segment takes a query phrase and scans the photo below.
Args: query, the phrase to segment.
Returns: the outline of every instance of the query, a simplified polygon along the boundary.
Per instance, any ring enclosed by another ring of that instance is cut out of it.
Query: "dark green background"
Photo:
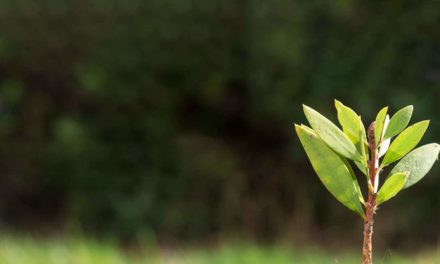
[[[141,233],[152,233],[164,240],[202,240],[234,235],[264,240],[283,239],[324,243],[328,241],[345,244],[361,240],[361,220],[337,203],[322,186],[311,168],[292,128],[293,123],[305,122],[301,107],[304,102],[335,120],[333,99],[337,98],[358,111],[367,125],[382,106],[389,105],[392,113],[411,103],[415,108],[413,120],[431,119],[431,125],[422,143],[439,141],[440,125],[440,5],[435,1],[359,1],[355,0],[315,1],[196,0],[56,1],[7,0],[0,3],[0,224],[3,228],[47,232],[69,229],[73,226],[97,234],[105,234],[130,239]],[[377,215],[377,240],[389,247],[437,243],[440,235],[440,171],[437,165],[424,181],[402,193],[400,197],[382,206]]]

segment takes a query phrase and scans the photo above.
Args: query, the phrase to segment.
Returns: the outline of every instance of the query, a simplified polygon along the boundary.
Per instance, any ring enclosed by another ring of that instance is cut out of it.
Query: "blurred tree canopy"
[[[342,230],[350,220],[350,214],[331,200],[312,172],[293,132],[292,122],[304,122],[300,104],[306,103],[335,118],[332,99],[337,98],[361,112],[366,126],[380,106],[388,104],[393,112],[408,104],[415,104],[415,119],[433,119],[425,141],[439,141],[440,114],[440,10],[436,1],[373,1],[339,0],[335,1],[173,0],[129,0],[55,1],[7,0],[0,2],[0,221],[6,227],[58,229],[70,224],[100,233],[111,233],[126,237],[149,230],[164,236],[187,238],[239,231],[246,235],[268,238],[288,235],[306,238],[315,232]],[[401,237],[415,232],[428,241],[435,241],[439,234],[431,231],[440,222],[440,176],[437,168],[422,184],[408,191],[414,193],[392,203],[397,204],[379,219],[394,227],[382,231],[388,242],[402,243]]]

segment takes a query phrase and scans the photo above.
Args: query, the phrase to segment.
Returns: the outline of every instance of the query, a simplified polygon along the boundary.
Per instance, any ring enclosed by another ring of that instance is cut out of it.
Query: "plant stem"
[[[366,208],[366,217],[364,221],[364,230],[363,253],[362,264],[373,264],[372,254],[373,256],[372,240],[374,220],[374,216],[376,207],[375,203],[377,187],[376,179],[378,172],[378,155],[377,146],[374,135],[375,121],[370,126],[368,130],[368,140],[370,152],[369,169],[369,179],[370,181],[368,191],[368,201],[365,206]]]
[[[363,255],[362,264],[372,264],[372,241],[373,227],[374,221],[373,219],[375,207],[374,209],[374,194],[370,192],[369,195],[368,203],[366,205],[366,218],[364,222],[364,232],[363,251]]]

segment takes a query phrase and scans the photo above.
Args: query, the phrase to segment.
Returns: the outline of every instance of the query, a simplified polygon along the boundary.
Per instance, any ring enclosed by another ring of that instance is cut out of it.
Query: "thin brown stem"
[[[365,206],[366,208],[366,217],[364,221],[364,230],[363,253],[362,264],[373,264],[372,254],[373,256],[372,237],[373,233],[374,217],[376,205],[375,206],[376,192],[377,187],[376,184],[376,179],[378,171],[378,156],[377,145],[375,139],[374,133],[375,123],[373,122],[370,126],[368,130],[368,140],[370,152],[369,169],[369,179],[370,181],[368,191],[368,201]]]

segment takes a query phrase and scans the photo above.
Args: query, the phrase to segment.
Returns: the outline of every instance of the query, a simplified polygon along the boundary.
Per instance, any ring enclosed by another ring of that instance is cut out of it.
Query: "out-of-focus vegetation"
[[[292,123],[303,121],[300,104],[307,103],[328,116],[333,112],[333,98],[337,98],[361,112],[364,122],[370,122],[379,108],[386,104],[394,111],[405,105],[415,104],[414,120],[432,119],[425,142],[440,141],[440,111],[440,10],[436,1],[367,1],[345,0],[332,1],[142,0],[98,0],[88,1],[66,0],[7,0],[0,3],[0,223],[2,227],[50,232],[78,226],[86,231],[129,239],[142,232],[152,232],[165,240],[214,237],[223,233],[237,233],[249,238],[283,238],[310,241],[321,244],[359,242],[358,223],[321,187],[293,133]],[[378,247],[385,244],[389,247],[432,244],[438,241],[440,216],[440,170],[436,168],[426,179],[378,215]]]
[[[157,250],[157,248],[139,247],[135,253],[124,252],[113,243],[108,242],[80,239],[61,240],[51,239],[43,240],[39,239],[6,237],[0,240],[0,263],[7,264],[25,263],[30,264],[93,264],[97,263],[114,264],[263,264],[267,263],[278,264],[287,264],[291,263],[300,264],[333,264],[342,263],[346,264],[359,263],[360,256],[346,252],[330,252],[317,248],[300,248],[300,250],[293,250],[284,246],[260,246],[250,243],[234,243],[209,249],[192,248],[167,250]],[[414,255],[400,256],[391,251],[381,254],[376,259],[377,263],[398,264],[434,264],[440,261],[440,250]]]

